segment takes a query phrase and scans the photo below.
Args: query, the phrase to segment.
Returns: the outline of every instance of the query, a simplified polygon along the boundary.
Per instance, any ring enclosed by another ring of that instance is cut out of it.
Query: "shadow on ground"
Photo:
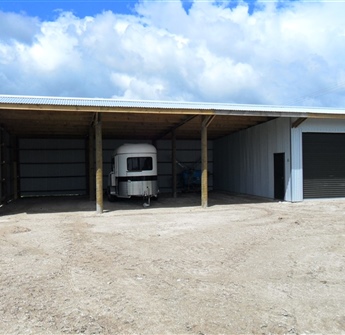
[[[22,213],[33,214],[42,213],[82,212],[96,212],[96,201],[90,201],[88,197],[84,196],[58,196],[56,197],[42,197],[22,198],[4,205],[0,209],[0,215],[8,215]],[[151,200],[151,208],[173,208],[196,207],[201,206],[201,198],[200,193],[180,193],[175,199],[168,194],[163,194],[159,196],[158,200]],[[209,192],[208,207],[219,205],[226,205],[250,203],[263,203],[272,202],[273,200],[265,198],[243,195],[234,195],[218,192]],[[104,212],[110,212],[120,210],[145,210],[143,203],[143,199],[139,198],[125,199],[118,199],[114,202],[109,202],[104,197]]]

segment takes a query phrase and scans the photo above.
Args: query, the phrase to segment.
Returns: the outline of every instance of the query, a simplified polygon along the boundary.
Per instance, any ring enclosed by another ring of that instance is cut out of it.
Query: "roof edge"
[[[345,115],[345,108],[321,107],[290,106],[270,105],[241,104],[227,103],[198,102],[180,101],[135,100],[105,98],[93,98],[71,97],[38,96],[20,95],[0,95],[0,106],[9,104],[14,105],[34,105],[57,106],[86,107],[91,107],[100,108],[104,107],[109,108],[168,109],[199,110],[207,110],[212,111],[217,115],[225,115],[230,114],[247,115],[253,113],[260,115],[267,116],[267,114],[279,116],[312,116],[316,117],[319,115]]]

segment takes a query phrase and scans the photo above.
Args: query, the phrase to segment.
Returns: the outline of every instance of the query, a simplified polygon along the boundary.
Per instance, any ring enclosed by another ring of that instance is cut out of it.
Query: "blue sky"
[[[290,105],[324,106],[345,107],[345,27],[343,23],[345,1],[280,1],[276,0],[258,1],[137,1],[12,1],[0,0],[0,94],[96,97],[127,99],[171,100]]]
[[[87,0],[83,1],[67,0],[63,1],[43,0],[0,0],[0,10],[9,12],[24,13],[30,16],[36,16],[44,20],[52,20],[62,11],[68,11],[79,17],[91,16],[109,10],[121,14],[131,14],[135,13],[135,7],[138,2],[137,0],[119,0],[97,1]],[[254,11],[256,0],[245,0],[244,2],[248,4],[248,9],[250,13]],[[183,0],[182,2],[184,9],[188,12],[193,2],[192,0]],[[235,0],[228,2],[227,7],[236,7],[239,1]],[[212,0],[199,0],[199,2],[212,2]],[[289,2],[297,0],[285,0],[280,4]],[[150,0],[153,2],[155,1],[159,2],[165,2],[159,0]],[[171,2],[175,0],[167,0],[166,2]]]
[[[76,16],[81,17],[90,16],[101,13],[105,10],[110,10],[117,13],[128,14],[132,14],[136,1],[127,0],[127,1],[118,0],[102,1],[74,1],[70,0],[60,1],[43,0],[39,1],[25,0],[18,1],[14,0],[12,1],[0,0],[0,10],[21,13],[19,12],[25,13],[30,16],[37,16],[43,20],[51,20],[56,18],[61,11],[68,11],[73,12]]]

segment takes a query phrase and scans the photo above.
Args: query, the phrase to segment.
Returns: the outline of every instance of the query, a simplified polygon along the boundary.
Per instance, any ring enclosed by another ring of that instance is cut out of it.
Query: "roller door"
[[[303,190],[304,198],[322,198],[345,197],[345,133],[303,133]]]
[[[20,196],[27,196],[67,195],[81,195],[86,194],[87,185],[86,184],[86,164],[85,141],[78,139],[19,139],[19,154]]]

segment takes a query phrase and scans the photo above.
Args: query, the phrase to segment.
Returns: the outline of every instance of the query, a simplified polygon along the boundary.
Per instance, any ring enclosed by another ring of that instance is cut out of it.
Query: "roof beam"
[[[196,117],[198,115],[193,115],[186,118],[177,124],[176,124],[172,127],[162,133],[155,138],[155,140],[158,140],[164,137],[170,133],[171,133],[176,130],[183,125],[187,123]]]
[[[308,119],[306,118],[298,118],[297,120],[292,123],[292,128],[296,128],[306,120]]]
[[[203,118],[202,125],[202,127],[206,127],[207,128],[211,123],[214,120],[215,116],[216,115],[211,115],[213,116],[208,116]]]

